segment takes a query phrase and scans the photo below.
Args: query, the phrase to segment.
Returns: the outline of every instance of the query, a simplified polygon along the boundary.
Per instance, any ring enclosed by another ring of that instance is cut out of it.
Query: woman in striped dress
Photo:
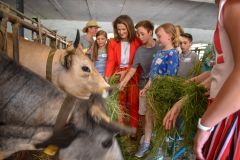
[[[213,160],[217,159],[224,160],[239,160],[240,158],[240,112],[239,113],[240,105],[240,0],[216,0],[216,2],[219,6],[219,12],[216,30],[214,36],[214,42],[216,53],[216,64],[213,68],[212,73],[212,82],[210,90],[210,103],[207,110],[199,121],[197,134],[195,135],[194,149],[197,159],[204,160],[202,159]]]

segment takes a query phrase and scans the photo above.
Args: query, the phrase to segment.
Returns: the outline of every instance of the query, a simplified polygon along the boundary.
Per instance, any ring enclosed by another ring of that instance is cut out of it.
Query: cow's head
[[[106,89],[110,88],[109,87],[109,86],[103,78],[98,72],[95,67],[92,61],[75,45],[79,43],[79,34],[77,34],[76,40],[73,45],[74,46],[69,47],[62,56],[61,59],[61,63],[64,69],[63,69],[62,73],[59,77],[58,82],[61,88],[66,91],[73,95],[74,95],[80,98],[85,98],[89,97],[91,93],[99,93],[101,94],[106,93]]]
[[[103,160],[107,159],[122,160],[122,157],[120,149],[114,136],[118,133],[122,135],[131,135],[136,133],[136,129],[125,126],[113,121],[107,116],[106,112],[105,99],[103,99],[101,95],[93,94],[88,100],[82,101],[78,101],[74,103],[82,109],[77,109],[77,106],[72,114],[72,118],[64,128],[60,129],[43,142],[34,145],[38,148],[45,148],[49,146],[49,144],[56,146],[60,149],[60,155],[61,159],[77,159],[84,160],[86,159],[91,160],[96,159]],[[78,152],[73,152],[73,150],[76,151]],[[81,113],[85,112],[86,114]]]

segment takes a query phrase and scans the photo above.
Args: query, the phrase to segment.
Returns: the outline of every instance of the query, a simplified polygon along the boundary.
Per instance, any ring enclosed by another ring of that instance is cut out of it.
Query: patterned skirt
[[[226,118],[216,125],[214,131],[212,132],[210,137],[204,147],[204,148],[203,152],[207,160],[240,160],[240,134],[239,136],[240,130],[240,111],[237,111]]]

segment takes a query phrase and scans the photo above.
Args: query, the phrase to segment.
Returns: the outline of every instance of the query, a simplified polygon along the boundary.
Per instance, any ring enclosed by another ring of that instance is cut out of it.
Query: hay
[[[195,134],[197,129],[197,125],[199,117],[201,117],[205,111],[208,103],[208,99],[207,98],[204,94],[206,91],[206,89],[202,86],[198,86],[197,84],[193,83],[192,83],[187,87],[185,88],[185,92],[188,97],[187,98],[184,102],[183,105],[182,113],[185,124],[184,132],[183,133],[184,137],[184,141],[185,145],[191,146],[192,148],[193,144],[193,140],[194,134]]]
[[[118,120],[119,115],[121,112],[119,105],[118,98],[119,90],[113,90],[113,91],[109,97],[107,97],[106,102],[107,106],[106,110],[107,108],[107,114],[110,116],[111,120]],[[117,85],[119,81],[120,77],[120,76],[115,75],[110,77],[108,83],[111,85]]]
[[[203,61],[199,61],[195,64],[194,65],[190,70],[190,73],[189,77],[191,78],[192,77],[199,76],[197,75],[201,74],[202,71]]]
[[[154,128],[153,130],[155,135],[153,138],[153,148],[152,152],[156,152],[156,149],[160,146],[162,146],[164,152],[166,153],[168,145],[165,143],[165,137],[169,136],[174,137],[177,132],[179,131],[175,128],[167,132],[163,127],[163,119],[166,114],[171,108],[175,102],[176,102],[184,96],[187,95],[188,97],[184,104],[183,111],[183,115],[185,127],[183,128],[184,142],[187,145],[192,145],[192,140],[193,136],[189,136],[189,134],[193,135],[195,133],[198,119],[201,116],[207,105],[207,97],[203,96],[206,90],[202,87],[192,82],[187,82],[183,78],[173,77],[166,76],[161,78],[157,77],[154,79],[152,84],[147,93],[147,97],[148,103],[152,112],[154,121]]]
[[[148,104],[152,112],[154,121],[154,135],[152,139],[153,144],[152,145],[153,149],[151,151],[152,154],[156,153],[157,147],[162,146],[165,153],[168,151],[169,144],[165,143],[165,137],[169,136],[174,137],[179,132],[176,128],[169,131],[166,131],[163,127],[162,123],[165,115],[171,108],[173,104],[183,97],[187,95],[188,98],[184,101],[184,106],[181,113],[185,123],[184,122],[185,127],[183,127],[182,133],[184,137],[184,141],[185,145],[192,146],[193,142],[193,136],[196,130],[197,123],[198,119],[203,113],[207,105],[207,98],[204,94],[206,90],[202,87],[192,82],[186,82],[186,80],[182,78],[166,76],[161,78],[157,77],[153,80],[153,82],[151,86],[147,92],[147,98]],[[113,120],[117,120],[119,113],[121,113],[119,105],[117,99],[118,95],[118,91],[114,91],[112,95],[107,98],[107,107],[108,113]],[[109,81],[110,85],[115,85],[119,82],[119,77],[113,76]]]
[[[182,91],[185,85],[183,85],[184,83],[184,79],[179,78],[175,78],[167,76],[161,78],[157,77],[153,80],[153,82],[151,86],[147,92],[147,101],[153,116],[154,122],[154,127],[153,132],[154,130],[154,136],[152,141],[154,142],[152,152],[155,153],[158,147],[162,146],[164,151],[166,151],[166,144],[162,142],[164,142],[164,138],[175,133],[176,133],[176,129],[175,129],[168,131],[165,130],[162,124],[165,114],[170,110],[174,103],[184,96],[184,94]]]
[[[215,58],[214,48],[212,44],[209,44],[204,51],[203,57],[191,68],[189,74],[190,72],[189,77],[194,77],[198,75],[204,70],[210,70],[212,68],[211,63],[214,62]]]

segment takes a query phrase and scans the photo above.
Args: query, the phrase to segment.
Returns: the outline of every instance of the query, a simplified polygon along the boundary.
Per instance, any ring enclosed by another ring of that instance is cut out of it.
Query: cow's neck
[[[52,83],[57,86],[58,86],[58,80],[59,76],[61,73],[62,71],[63,73],[64,69],[61,64],[61,60],[60,60],[62,52],[59,50],[55,53],[55,54],[53,58],[52,67],[52,76],[51,74],[52,79]]]

